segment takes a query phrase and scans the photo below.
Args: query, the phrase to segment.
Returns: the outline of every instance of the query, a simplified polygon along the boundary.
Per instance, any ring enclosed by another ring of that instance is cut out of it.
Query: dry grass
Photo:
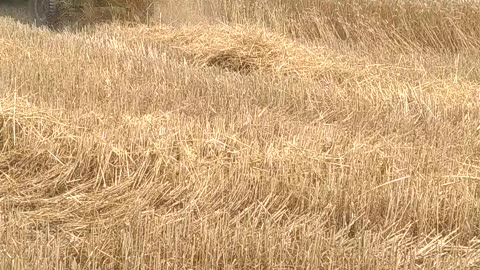
[[[82,31],[51,32],[15,22],[12,17],[0,17],[0,269],[477,269],[480,265],[480,106],[480,80],[476,5],[451,6],[432,1],[428,9],[413,9],[413,4],[365,3],[349,1],[296,1],[264,1],[262,10],[257,2],[209,1],[162,1],[162,24],[126,26],[119,23],[90,26]],[[325,12],[311,10],[315,6],[336,9],[335,19],[349,35],[339,35],[339,25]],[[394,28],[384,21],[390,18],[398,23]]]

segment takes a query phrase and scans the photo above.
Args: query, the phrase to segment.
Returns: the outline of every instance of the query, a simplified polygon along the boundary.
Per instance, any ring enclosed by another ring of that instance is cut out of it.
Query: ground
[[[339,1],[246,1],[210,0],[193,2],[181,0],[160,2],[159,13],[146,24],[119,22],[93,23],[81,28],[67,28],[55,31],[31,25],[24,8],[0,5],[0,269],[477,269],[480,265],[480,188],[480,50],[480,15],[475,3],[470,4]]]

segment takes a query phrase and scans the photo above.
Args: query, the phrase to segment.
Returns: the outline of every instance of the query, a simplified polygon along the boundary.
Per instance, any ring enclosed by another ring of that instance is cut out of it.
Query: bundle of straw
[[[164,25],[148,28],[132,28],[124,31],[132,31],[128,36],[136,40],[141,40],[150,44],[163,44],[175,49],[188,61],[200,66],[213,66],[236,72],[247,73],[254,71],[280,75],[293,75],[303,77],[317,76],[322,73],[335,70],[341,72],[348,72],[348,65],[338,64],[346,61],[341,55],[321,47],[311,48],[293,40],[257,27],[245,26],[231,26],[220,24],[201,24],[194,26],[172,28]]]

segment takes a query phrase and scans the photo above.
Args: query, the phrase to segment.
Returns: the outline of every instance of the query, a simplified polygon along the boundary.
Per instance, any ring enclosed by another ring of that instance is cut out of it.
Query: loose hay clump
[[[338,64],[344,62],[343,57],[322,48],[311,49],[298,42],[277,34],[270,33],[261,28],[241,26],[229,26],[221,24],[209,25],[202,24],[195,26],[187,26],[179,28],[171,28],[164,26],[143,29],[133,28],[129,31],[135,32],[130,37],[140,38],[146,42],[166,44],[181,52],[185,59],[201,66],[216,66],[231,71],[245,73],[256,71],[282,75],[311,76],[316,76],[320,73],[333,70],[344,72],[349,67]]]

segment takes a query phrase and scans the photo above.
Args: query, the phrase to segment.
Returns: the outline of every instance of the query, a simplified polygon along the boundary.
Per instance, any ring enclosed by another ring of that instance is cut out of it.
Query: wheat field
[[[480,7],[479,3],[427,1],[297,0],[234,1],[230,0],[159,0],[147,22],[110,21],[56,31],[30,25],[24,7],[0,4],[0,269],[381,269],[480,269]]]

